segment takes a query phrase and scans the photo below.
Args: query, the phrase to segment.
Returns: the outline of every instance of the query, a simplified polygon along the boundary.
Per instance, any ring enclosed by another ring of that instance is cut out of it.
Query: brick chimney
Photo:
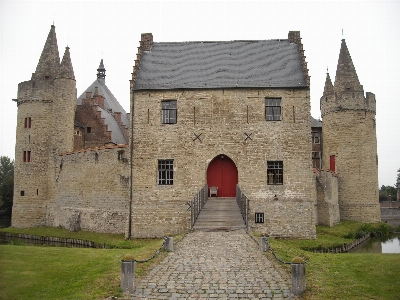
[[[153,37],[152,33],[142,33],[141,36],[141,40],[140,45],[143,51],[150,51],[153,43]]]

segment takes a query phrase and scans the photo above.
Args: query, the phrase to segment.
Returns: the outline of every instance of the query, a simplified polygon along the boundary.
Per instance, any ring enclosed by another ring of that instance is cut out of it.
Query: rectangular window
[[[315,159],[320,159],[321,157],[321,152],[319,151],[312,151],[312,158]]]
[[[272,185],[278,185],[283,184],[283,162],[281,161],[268,161],[267,164],[267,184]]]
[[[320,144],[320,136],[319,132],[312,132],[312,143],[315,144]]]
[[[264,213],[256,212],[255,215],[255,223],[264,223]]]
[[[281,119],[281,98],[265,98],[265,116],[267,121],[280,121]]]
[[[320,169],[321,169],[321,152],[319,151],[312,151],[312,155],[313,167]]]
[[[24,196],[25,195],[24,191],[20,191],[20,196]]]
[[[86,127],[87,131],[86,129],[87,133],[91,133],[91,127],[87,127],[87,129]]]
[[[161,185],[173,185],[173,173],[174,161],[172,160],[158,160],[158,184]]]
[[[31,162],[31,151],[23,151],[23,162]]]
[[[168,100],[166,101],[162,101],[162,124],[176,124],[177,122],[177,101],[175,100]]]
[[[28,118],[25,118],[24,128],[31,128],[31,117],[26,117]]]

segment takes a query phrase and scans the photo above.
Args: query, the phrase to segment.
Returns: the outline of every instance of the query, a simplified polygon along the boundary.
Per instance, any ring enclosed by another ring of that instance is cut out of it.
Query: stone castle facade
[[[333,225],[344,219],[366,222],[380,222],[378,194],[375,118],[375,96],[369,92],[365,97],[346,45],[343,39],[334,86],[328,74],[321,102],[322,123],[310,116],[310,79],[299,32],[289,32],[288,39],[258,41],[154,43],[152,34],[142,34],[130,84],[131,96],[130,113],[126,113],[105,84],[106,71],[101,60],[96,80],[77,98],[74,73],[68,47],[60,64],[55,30],[52,26],[36,70],[31,79],[18,85],[18,118],[15,163],[15,182],[12,227],[59,226],[74,229],[124,234],[129,237],[155,237],[186,231],[190,226],[190,212],[186,203],[204,186],[218,186],[218,197],[235,197],[237,184],[250,200],[249,223],[251,228],[273,236],[314,238],[316,224]]]

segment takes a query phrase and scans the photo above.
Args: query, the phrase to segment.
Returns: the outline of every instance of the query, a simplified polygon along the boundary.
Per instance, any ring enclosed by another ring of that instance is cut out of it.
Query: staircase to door
[[[231,230],[243,228],[246,228],[243,218],[238,205],[235,198],[223,198],[209,197],[203,208],[200,213],[194,225],[193,229],[198,230],[212,231],[213,230]]]

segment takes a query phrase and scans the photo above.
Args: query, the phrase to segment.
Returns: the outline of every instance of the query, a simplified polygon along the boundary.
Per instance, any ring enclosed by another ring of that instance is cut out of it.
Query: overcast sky
[[[125,110],[129,112],[129,84],[141,33],[152,32],[155,42],[255,40],[286,39],[290,30],[300,30],[311,79],[311,115],[316,118],[320,117],[319,100],[322,95],[327,69],[334,81],[341,40],[345,38],[359,78],[365,92],[374,92],[377,100],[377,130],[380,185],[393,185],[400,165],[400,101],[399,97],[400,79],[400,1],[261,1],[257,2],[245,1],[159,1],[36,1],[0,0],[0,53],[1,59],[0,72],[0,155],[14,158],[14,154],[17,107],[13,99],[17,98],[18,83],[29,80],[36,67],[51,25],[55,24],[60,56],[62,57],[65,47],[69,46],[76,79],[78,97],[96,78],[97,69],[103,57],[106,70],[106,83]]]

